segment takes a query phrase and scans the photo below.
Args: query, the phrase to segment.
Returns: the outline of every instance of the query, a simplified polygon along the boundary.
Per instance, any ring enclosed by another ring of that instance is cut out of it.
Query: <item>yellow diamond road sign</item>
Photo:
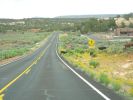
[[[91,39],[89,39],[88,44],[90,46],[94,46],[95,44],[95,40]]]

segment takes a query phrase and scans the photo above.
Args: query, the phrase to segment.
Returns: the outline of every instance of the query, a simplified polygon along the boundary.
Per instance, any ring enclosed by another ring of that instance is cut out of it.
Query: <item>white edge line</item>
[[[109,98],[99,90],[95,87],[89,82],[80,75],[73,69],[64,61],[62,60],[57,51],[57,43],[56,46],[56,53],[58,57],[62,62],[65,66],[66,66],[75,74],[82,80],[89,86],[94,90],[106,100],[112,100]]]

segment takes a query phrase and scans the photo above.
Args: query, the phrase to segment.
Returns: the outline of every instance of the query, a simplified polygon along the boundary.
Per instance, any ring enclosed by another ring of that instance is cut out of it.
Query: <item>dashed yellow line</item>
[[[28,69],[25,73],[26,74],[28,74],[31,70],[32,69]]]
[[[10,82],[1,89],[0,88],[0,92],[1,96],[0,94],[0,100],[4,100],[2,99],[4,95],[2,94],[5,90],[19,79],[19,78],[30,70],[32,66],[38,62],[44,54],[50,45],[51,44],[49,44],[46,49],[42,52],[40,54],[36,59],[36,60],[31,63],[31,65],[26,68],[23,72]]]

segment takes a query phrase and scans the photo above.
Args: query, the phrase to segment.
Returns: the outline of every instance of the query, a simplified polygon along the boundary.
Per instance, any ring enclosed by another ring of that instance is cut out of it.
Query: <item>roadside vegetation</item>
[[[47,18],[37,18],[15,19],[0,19],[0,61],[3,61],[5,59],[11,59],[28,53],[34,51],[42,43],[41,41],[49,36],[52,31],[63,31],[64,33],[59,36],[59,42],[58,47],[60,55],[62,56],[77,68],[88,74],[93,79],[112,89],[118,93],[127,97],[133,99],[133,45],[131,48],[128,43],[130,39],[133,43],[133,39],[125,38],[124,36],[120,37],[113,37],[114,29],[128,27],[133,28],[133,13],[124,16],[120,16],[108,18],[109,19],[103,18],[51,18],[53,19]],[[96,44],[94,49],[88,47],[88,39],[87,34],[90,38],[92,37],[96,37]],[[126,43],[129,48],[124,48]],[[120,41],[124,39],[124,41]]]
[[[128,99],[133,99],[133,55],[133,48],[124,49],[124,44],[127,42],[110,41],[104,40],[96,42],[96,46],[95,49],[89,49],[88,46],[88,38],[85,36],[79,34],[79,33],[74,32],[72,33],[68,33],[60,34],[59,39],[58,49],[61,56],[65,58],[67,61],[75,66],[75,68],[79,69],[88,74],[90,77],[106,86],[112,89],[121,95],[123,95]],[[106,46],[107,48],[103,50],[100,50],[97,48],[102,46]],[[93,52],[93,57],[89,56],[90,52]]]
[[[50,32],[42,32],[36,33],[26,32],[22,34],[20,33],[12,33],[14,34],[8,33],[4,34],[0,34],[0,61],[2,61],[2,60],[14,57],[23,55],[29,52],[34,51],[34,49],[38,47],[40,45],[41,41],[47,38],[50,34]]]

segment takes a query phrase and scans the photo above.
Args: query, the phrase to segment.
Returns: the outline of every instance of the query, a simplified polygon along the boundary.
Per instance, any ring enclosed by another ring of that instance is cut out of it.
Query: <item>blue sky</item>
[[[120,14],[133,12],[133,8],[132,3],[133,5],[133,0],[0,0],[0,18],[21,18],[38,17],[52,17],[64,15],[80,15],[97,14]]]

